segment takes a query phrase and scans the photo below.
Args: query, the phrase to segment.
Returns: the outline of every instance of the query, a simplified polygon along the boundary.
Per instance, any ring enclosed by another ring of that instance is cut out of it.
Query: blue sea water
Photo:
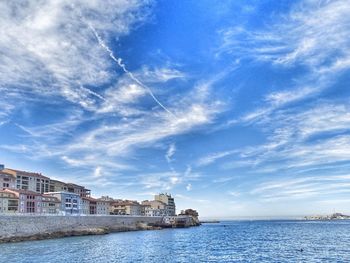
[[[222,222],[218,224],[205,224],[199,227],[184,229],[168,229],[160,230],[117,233],[100,236],[94,236],[74,237],[50,240],[3,244],[0,245],[0,262],[44,262],[49,263],[63,262],[67,263],[74,262],[190,262],[350,262],[350,221],[296,221],[285,220],[281,221],[238,221]]]

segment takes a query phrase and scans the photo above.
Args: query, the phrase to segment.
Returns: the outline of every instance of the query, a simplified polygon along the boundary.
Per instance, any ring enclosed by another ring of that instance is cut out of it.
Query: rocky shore
[[[103,228],[92,228],[86,229],[66,230],[51,232],[47,232],[41,233],[25,236],[26,235],[20,236],[15,235],[7,237],[0,237],[0,243],[8,243],[12,242],[31,241],[38,240],[53,239],[67,237],[79,236],[94,235],[103,235],[111,233],[120,232],[134,231],[147,230],[158,230],[162,229],[161,227],[149,226],[137,226],[135,227],[129,227],[107,228],[109,227]]]
[[[162,217],[148,217],[126,216],[39,216],[0,216],[0,243],[17,242],[24,241],[50,239],[75,236],[96,235],[102,235],[117,232],[135,231],[144,230],[158,230],[166,228],[190,227],[200,225],[193,218],[188,216],[174,217],[167,221]]]

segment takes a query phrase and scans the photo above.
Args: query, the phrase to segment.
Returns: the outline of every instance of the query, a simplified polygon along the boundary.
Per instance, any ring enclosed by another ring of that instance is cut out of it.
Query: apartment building
[[[82,214],[91,215],[108,215],[110,214],[109,209],[110,202],[102,199],[97,199],[90,197],[82,197]]]
[[[102,199],[97,199],[96,206],[97,204],[96,209],[97,209],[96,211],[98,215],[109,215],[110,201],[100,200]]]
[[[141,203],[143,207],[143,212],[142,214],[146,216],[167,216],[167,205],[164,203],[160,201],[155,200],[151,200],[151,201],[146,200]]]
[[[4,190],[0,190],[0,214],[3,213],[16,213],[18,210],[18,200],[19,200],[15,193],[11,193]]]
[[[15,189],[16,187],[16,177],[14,173],[5,172],[2,168],[2,170],[0,170],[0,190],[8,188],[11,189]]]
[[[109,207],[110,209],[110,213],[114,215],[141,215],[142,213],[142,207],[137,201],[129,200],[116,200],[111,202]]]
[[[18,212],[21,213],[29,213],[38,214],[42,213],[42,195],[36,192],[27,190],[11,189],[6,189],[2,191],[4,191],[8,193],[13,193],[16,197],[18,200]]]
[[[164,193],[166,194],[162,193],[158,195],[155,195],[154,200],[157,201],[164,202],[162,203],[166,204],[165,211],[166,209],[166,215],[171,216],[175,216],[176,214],[176,208],[175,204],[174,199],[171,195]]]
[[[45,194],[46,195],[56,197],[60,202],[60,212],[64,214],[65,215],[77,215],[81,213],[81,199],[79,195],[75,193],[63,192],[50,192]]]
[[[81,214],[85,215],[89,215],[90,213],[90,199],[86,197],[81,197]]]
[[[43,195],[42,196],[42,211],[40,211],[44,214],[57,214],[60,212],[61,204],[60,200],[57,198],[50,195],[45,194]]]
[[[49,188],[49,192],[68,192],[68,187],[66,183],[56,180],[51,179],[50,182]]]
[[[50,180],[48,177],[41,175],[43,174],[37,173],[29,172],[6,168],[1,171],[12,174],[17,177],[16,178],[16,189],[21,190],[26,190],[31,191],[42,194],[49,191]]]
[[[83,186],[82,186],[75,184],[71,183],[67,183],[66,186],[67,186],[67,190],[68,192],[77,194],[81,197],[90,197],[91,195],[91,190],[87,189]]]

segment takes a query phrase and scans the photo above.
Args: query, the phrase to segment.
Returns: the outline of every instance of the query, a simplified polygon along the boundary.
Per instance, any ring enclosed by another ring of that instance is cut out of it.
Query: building
[[[88,209],[89,213],[87,214],[93,215],[97,214],[97,200],[91,197],[84,197],[82,198],[89,201],[89,211]]]
[[[0,213],[16,213],[18,210],[18,200],[19,200],[15,193],[8,192],[3,190],[0,190]]]
[[[49,188],[49,192],[68,192],[68,187],[66,183],[56,180],[52,180],[51,178]]]
[[[82,197],[81,200],[81,214],[85,215],[89,215],[90,213],[90,199],[86,197]]]
[[[108,196],[102,196],[98,199],[100,200],[109,201],[110,202],[115,200],[111,197],[107,195]]]
[[[50,180],[51,179],[39,173],[28,172],[24,171],[17,170],[5,168],[5,169],[1,170],[8,173],[10,173],[16,176],[16,189],[21,190],[26,190],[31,191],[42,194],[49,191]]]
[[[79,195],[75,193],[63,192],[51,192],[44,194],[47,195],[52,196],[57,198],[60,202],[60,213],[64,214],[65,215],[77,215],[81,213],[81,199]]]
[[[87,189],[83,186],[82,186],[75,184],[71,183],[67,183],[67,191],[71,193],[75,193],[79,195],[81,197],[90,197],[91,193],[91,190]]]
[[[46,194],[42,195],[42,213],[47,214],[57,214],[60,212],[60,208],[61,202],[56,197],[49,195]]]
[[[89,215],[108,215],[110,214],[109,207],[110,202],[101,199],[97,199],[90,197],[82,197],[82,214]]]
[[[2,191],[4,191],[8,193],[13,193],[16,197],[18,200],[18,212],[21,213],[31,213],[38,214],[42,213],[42,195],[36,192],[32,191],[15,189],[6,189]]]
[[[152,201],[144,200],[146,201],[142,201],[143,211],[143,213],[142,214],[146,216],[167,216],[167,205],[164,203],[160,201],[154,200],[150,200]]]
[[[97,204],[96,202],[97,208],[96,206],[97,210],[97,214],[100,215],[109,215],[110,201],[103,200],[99,199],[97,199]]]
[[[8,188],[11,189],[16,189],[16,177],[14,173],[5,172],[4,169],[1,169],[0,172],[0,190]]]
[[[176,214],[176,208],[175,204],[174,199],[171,195],[160,193],[162,194],[156,195],[155,194],[154,200],[157,201],[164,202],[162,203],[166,204],[166,215],[171,216],[175,216]]]
[[[109,207],[110,209],[110,214],[117,215],[142,215],[142,207],[137,201],[129,200],[116,200],[111,202]]]

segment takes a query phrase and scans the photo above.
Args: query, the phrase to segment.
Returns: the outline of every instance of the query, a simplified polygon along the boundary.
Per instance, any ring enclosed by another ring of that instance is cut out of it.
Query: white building
[[[81,199],[79,195],[80,194],[65,192],[51,192],[44,194],[46,195],[56,197],[60,202],[60,212],[65,215],[77,215],[81,213]]]

